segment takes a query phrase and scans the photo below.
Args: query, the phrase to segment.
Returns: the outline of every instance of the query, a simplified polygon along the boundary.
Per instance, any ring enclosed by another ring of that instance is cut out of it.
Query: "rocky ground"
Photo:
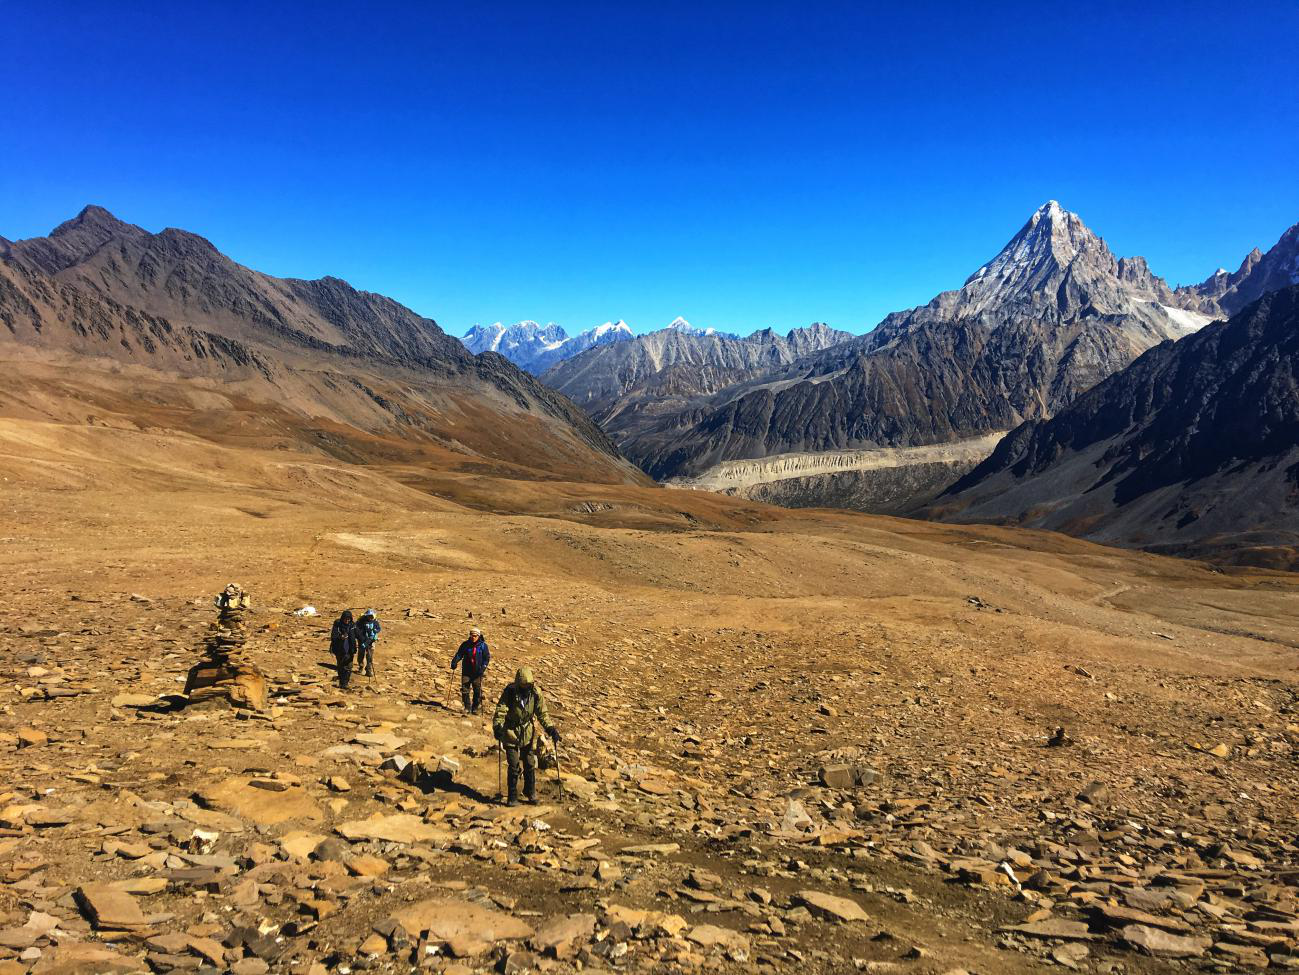
[[[1299,968],[1298,580],[1285,574],[1235,573],[1028,532],[770,509],[688,492],[440,481],[437,500],[387,479],[379,491],[341,465],[300,463],[283,482],[265,474],[284,458],[215,450],[200,467],[172,446],[128,437],[113,462],[7,441],[0,562],[8,583],[0,637],[0,972],[731,971],[928,973],[1236,971]],[[542,771],[542,805],[508,810],[498,802],[497,758],[485,716],[463,716],[448,658],[470,624],[482,626],[495,655],[487,691],[493,702],[516,665],[532,665],[564,736],[558,766]],[[266,710],[184,707],[179,694],[216,621],[211,596],[233,579],[253,594],[245,654],[268,678]],[[376,607],[384,624],[376,678],[338,692],[325,640],[334,613]],[[486,494],[533,514],[485,513]],[[309,602],[321,616],[291,615]]]

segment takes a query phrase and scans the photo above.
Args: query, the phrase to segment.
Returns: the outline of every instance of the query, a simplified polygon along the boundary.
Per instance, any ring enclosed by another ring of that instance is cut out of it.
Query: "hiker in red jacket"
[[[481,706],[483,679],[490,662],[490,651],[480,629],[475,627],[470,629],[468,639],[461,644],[452,660],[450,669],[454,670],[457,664],[461,664],[461,691],[463,707],[466,713],[477,714]]]

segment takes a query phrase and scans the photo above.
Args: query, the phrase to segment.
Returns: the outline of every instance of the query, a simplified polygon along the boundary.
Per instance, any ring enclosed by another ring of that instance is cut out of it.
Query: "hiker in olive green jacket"
[[[525,800],[532,805],[536,803],[536,781],[538,737],[534,725],[534,719],[557,744],[560,740],[559,733],[550,720],[545,700],[539,688],[535,686],[530,668],[525,667],[518,669],[514,682],[506,687],[500,698],[493,717],[493,733],[505,751],[508,765],[508,794],[507,805],[514,806],[518,801],[517,781],[521,770],[523,775]]]

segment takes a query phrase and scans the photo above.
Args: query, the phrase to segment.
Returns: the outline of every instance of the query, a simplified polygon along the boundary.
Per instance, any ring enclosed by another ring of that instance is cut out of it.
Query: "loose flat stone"
[[[1099,903],[1092,908],[1094,921],[1101,922],[1110,927],[1124,927],[1131,924],[1136,924],[1159,928],[1175,933],[1190,933],[1191,929],[1190,925],[1176,919],[1163,917],[1129,907],[1113,906]]]
[[[480,954],[499,941],[520,940],[530,937],[534,930],[529,924],[510,915],[467,900],[446,898],[430,898],[402,908],[389,919],[414,938],[427,931],[430,941],[446,944],[458,958]]]
[[[304,831],[292,831],[280,838],[280,847],[291,857],[306,860],[327,837],[322,834],[311,833]]]
[[[620,850],[621,853],[630,855],[641,856],[669,855],[679,852],[680,846],[676,843],[665,843],[663,844],[643,844],[624,847]]]
[[[380,877],[387,873],[391,865],[381,857],[365,854],[351,857],[344,862],[348,871],[357,877],[371,878]]]
[[[450,832],[424,822],[420,817],[412,814],[401,813],[389,815],[376,814],[367,819],[346,822],[336,827],[336,831],[345,838],[352,841],[369,840],[386,840],[391,842],[408,843],[447,841],[453,838]]]
[[[77,889],[76,896],[88,918],[97,929],[134,931],[146,928],[149,924],[134,898],[124,891],[105,885],[87,885]]]
[[[1135,924],[1122,928],[1121,939],[1130,946],[1152,956],[1167,958],[1188,958],[1202,956],[1212,943],[1208,939],[1183,936],[1145,925]]]
[[[747,950],[749,943],[748,938],[736,931],[726,928],[709,924],[703,924],[693,928],[685,935],[688,940],[705,948],[718,947],[733,950]]]
[[[158,697],[153,695],[134,693],[121,693],[114,696],[110,701],[112,708],[141,708],[153,706],[158,703]]]
[[[1099,940],[1099,936],[1090,933],[1087,923],[1060,918],[1050,918],[1036,922],[1007,926],[997,930],[1003,932],[1014,933],[1031,937],[1066,940],[1089,941]]]
[[[813,890],[800,890],[795,896],[795,901],[803,905],[815,916],[828,920],[839,922],[855,922],[869,920],[869,916],[858,903],[851,899]]]
[[[235,815],[261,825],[273,825],[294,820],[320,821],[324,814],[319,806],[303,788],[297,786],[278,793],[255,787],[250,777],[235,777],[199,790],[196,797],[206,807],[222,812]]]

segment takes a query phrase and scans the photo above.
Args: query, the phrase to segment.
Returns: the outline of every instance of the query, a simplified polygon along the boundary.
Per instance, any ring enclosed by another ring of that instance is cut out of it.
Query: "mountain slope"
[[[287,424],[332,452],[358,459],[373,455],[423,457],[426,450],[451,451],[464,463],[489,462],[538,474],[621,480],[637,477],[602,432],[581,411],[497,354],[476,357],[432,322],[386,297],[357,290],[335,277],[312,281],[276,278],[238,265],[198,236],[171,228],[156,235],[117,219],[101,208],[89,207],[46,237],[0,244],[0,353],[19,365],[28,360],[92,363],[99,370],[145,369],[153,376],[184,383],[200,379],[278,415],[275,425],[253,415],[248,423],[269,429]],[[76,383],[65,383],[56,391],[43,387],[44,400],[61,400],[61,416],[75,416]],[[115,407],[131,412],[129,395]],[[176,403],[185,402],[188,394],[174,390]]]
[[[521,322],[507,328],[500,323],[489,326],[474,326],[460,340],[474,354],[486,351],[497,352],[528,372],[539,375],[556,363],[596,346],[628,340],[633,337],[630,327],[621,320],[617,322],[608,322],[570,337],[561,326],[553,323],[543,326],[533,321]]]
[[[1052,201],[1040,208],[993,260],[973,274],[959,290],[942,293],[925,306],[888,316],[875,331],[854,341],[800,359],[792,365],[725,392],[669,430],[649,430],[630,440],[611,430],[624,453],[655,476],[701,475],[717,463],[796,451],[809,452],[877,447],[907,447],[976,438],[1055,411],[1156,343],[1190,333],[1209,319],[1174,306],[1173,292],[1138,258],[1119,259],[1078,218]]]
[[[954,520],[1008,519],[1034,527],[1062,530],[1099,541],[1173,552],[1220,556],[1230,551],[1234,559],[1299,569],[1299,286],[1268,294],[1225,322],[1219,322],[1180,342],[1160,344],[1050,419],[1026,423],[1007,436],[986,461],[950,489],[934,506],[933,513]]]

